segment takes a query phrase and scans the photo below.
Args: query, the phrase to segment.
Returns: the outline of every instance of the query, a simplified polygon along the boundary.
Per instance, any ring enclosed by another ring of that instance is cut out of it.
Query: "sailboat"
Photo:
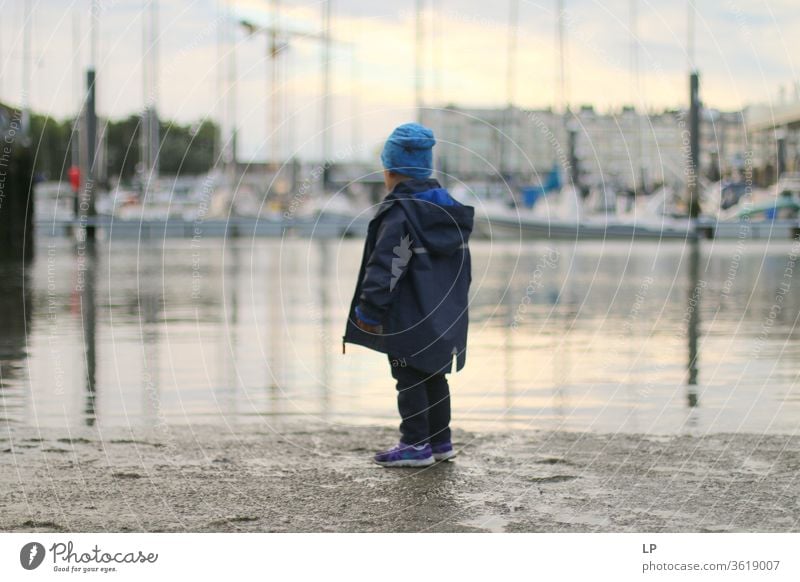
[[[556,37],[558,58],[556,65],[559,76],[557,101],[569,140],[572,177],[567,183],[562,179],[560,164],[556,163],[547,177],[538,184],[523,186],[502,201],[469,200],[470,196],[462,193],[462,202],[473,203],[476,209],[476,228],[479,234],[492,238],[531,239],[541,238],[571,240],[584,239],[672,239],[687,240],[696,236],[693,224],[687,219],[677,219],[669,214],[668,193],[665,189],[657,194],[655,199],[634,205],[633,212],[622,214],[617,213],[617,192],[607,184],[590,191],[580,186],[575,151],[575,130],[568,119],[571,114],[566,100],[565,47],[565,34],[563,18],[563,0],[556,0]],[[509,43],[509,63],[515,62],[516,43]],[[509,33],[513,35],[516,28],[516,13],[513,9]],[[509,79],[513,79],[513,71],[509,70]],[[631,17],[635,19],[635,9]]]

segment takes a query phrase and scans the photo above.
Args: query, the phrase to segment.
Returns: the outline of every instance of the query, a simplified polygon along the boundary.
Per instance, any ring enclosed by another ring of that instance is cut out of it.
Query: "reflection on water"
[[[250,422],[261,417],[309,416],[331,422],[396,424],[393,386],[385,357],[351,345],[341,356],[341,336],[361,253],[361,241],[247,239],[234,241],[177,239],[159,242],[103,242],[82,249],[65,240],[43,240],[33,266],[3,265],[0,280],[0,423],[60,426],[80,424],[125,425],[201,422]],[[473,429],[560,428],[580,430],[661,433],[718,431],[795,432],[800,422],[798,375],[800,294],[793,279],[798,246],[702,242],[698,245],[588,242],[555,244],[544,241],[524,244],[473,242],[473,281],[468,362],[464,371],[452,378],[455,425]]]
[[[12,387],[25,385],[25,376],[24,363],[27,353],[27,331],[30,325],[31,301],[30,276],[20,263],[0,264],[0,423],[12,421],[24,413],[25,405],[24,389],[12,389]]]

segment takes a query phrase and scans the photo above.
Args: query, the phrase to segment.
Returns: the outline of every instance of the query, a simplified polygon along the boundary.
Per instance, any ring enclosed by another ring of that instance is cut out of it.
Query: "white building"
[[[584,107],[563,117],[549,110],[495,109],[466,109],[454,107],[423,110],[422,122],[433,129],[437,137],[437,169],[450,175],[457,180],[478,180],[510,178],[522,183],[535,183],[557,163],[568,180],[571,166],[569,133],[574,131],[575,151],[582,184],[590,186],[605,184],[628,189],[644,181],[648,188],[661,182],[679,186],[685,183],[685,170],[689,151],[688,112],[670,111],[642,115],[627,107],[618,112],[599,113],[589,106]],[[746,141],[743,117],[740,113],[723,113],[713,110],[704,110],[701,127],[701,172],[706,175],[727,174],[742,165],[745,153]]]

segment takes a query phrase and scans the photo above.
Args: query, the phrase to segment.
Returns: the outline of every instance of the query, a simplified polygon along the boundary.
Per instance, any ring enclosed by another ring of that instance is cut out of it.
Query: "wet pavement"
[[[76,430],[13,428],[0,437],[0,531],[218,531],[447,532],[472,531],[577,532],[792,532],[800,531],[800,438],[792,436],[739,434],[660,436],[542,431],[517,431],[503,434],[454,431],[459,458],[423,469],[385,469],[370,463],[373,447],[392,444],[396,432],[385,428],[264,423],[222,428],[212,425],[156,428],[148,430],[84,428]]]

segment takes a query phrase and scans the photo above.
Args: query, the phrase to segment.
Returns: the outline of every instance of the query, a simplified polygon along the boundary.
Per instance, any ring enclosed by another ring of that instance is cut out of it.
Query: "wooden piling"
[[[26,261],[32,260],[34,253],[34,233],[33,226],[34,204],[34,174],[33,157],[29,137],[24,134],[22,111],[0,104],[0,259]]]

